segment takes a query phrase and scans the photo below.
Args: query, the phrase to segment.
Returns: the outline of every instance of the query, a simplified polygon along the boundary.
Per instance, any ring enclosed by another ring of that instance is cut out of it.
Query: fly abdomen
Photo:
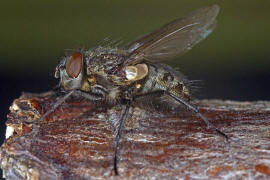
[[[186,85],[187,80],[184,75],[170,67],[166,65],[162,64],[148,64],[149,71],[148,75],[145,79],[140,82],[138,82],[142,84],[141,88],[137,91],[137,94],[146,94],[151,92],[162,91],[166,91],[171,93],[188,101],[189,101],[190,97],[190,94],[188,89]]]

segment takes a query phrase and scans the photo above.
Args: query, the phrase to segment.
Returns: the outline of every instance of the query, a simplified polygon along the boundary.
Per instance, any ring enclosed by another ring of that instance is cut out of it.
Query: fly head
[[[80,52],[75,52],[69,56],[64,57],[62,61],[60,62],[56,68],[55,74],[55,78],[60,78],[60,85],[63,89],[67,91],[79,89],[82,85],[84,76],[84,67],[83,54]]]

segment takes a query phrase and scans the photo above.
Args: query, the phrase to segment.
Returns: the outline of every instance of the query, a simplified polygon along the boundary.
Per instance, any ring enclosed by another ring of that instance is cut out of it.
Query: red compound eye
[[[70,78],[74,78],[78,77],[79,73],[80,74],[82,67],[82,54],[80,52],[76,52],[71,55],[73,56],[70,56],[66,63],[66,71],[68,75]]]

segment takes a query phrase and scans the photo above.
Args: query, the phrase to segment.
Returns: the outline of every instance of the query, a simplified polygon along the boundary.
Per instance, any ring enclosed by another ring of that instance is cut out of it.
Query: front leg
[[[91,101],[97,101],[102,100],[103,96],[101,96],[97,94],[92,94],[88,93],[78,90],[72,90],[70,91],[62,97],[59,98],[50,109],[46,112],[39,118],[35,120],[30,122],[26,121],[25,122],[25,123],[30,124],[38,123],[39,122],[45,118],[50,114],[55,111],[56,107],[57,108],[67,100],[70,96],[75,95],[83,97]]]
[[[74,92],[76,90],[73,90],[69,92],[64,96],[60,98],[55,103],[51,108],[51,109],[46,112],[39,118],[35,120],[30,122],[26,121],[23,121],[28,124],[32,124],[40,122],[42,120],[54,111],[55,111],[55,109],[61,105],[61,104],[65,102],[65,100],[69,98]]]

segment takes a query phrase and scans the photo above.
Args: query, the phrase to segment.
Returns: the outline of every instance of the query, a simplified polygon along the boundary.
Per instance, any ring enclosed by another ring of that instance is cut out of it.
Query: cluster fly
[[[181,73],[166,65],[159,63],[162,61],[166,61],[177,55],[183,54],[192,48],[196,44],[208,36],[214,28],[216,23],[216,17],[219,11],[219,6],[215,5],[199,9],[182,18],[177,19],[163,26],[151,33],[149,33],[121,48],[111,47],[102,47],[100,46],[86,50],[75,50],[70,54],[65,56],[56,68],[55,77],[60,79],[60,88],[67,93],[55,103],[52,108],[32,123],[37,123],[51,113],[67,99],[71,96],[79,96],[93,102],[103,102],[112,105],[120,104],[124,109],[119,121],[114,142],[114,169],[115,175],[119,175],[117,167],[119,144],[126,120],[129,114],[129,110],[133,103],[137,101],[143,102],[146,97],[156,97],[151,99],[157,100],[162,97],[166,97],[169,101],[162,101],[166,106],[177,105],[186,107],[198,115],[206,124],[209,127],[220,135],[228,139],[228,136],[219,130],[207,120],[207,118],[200,113],[196,106],[190,103],[190,89],[188,85],[188,80]]]

